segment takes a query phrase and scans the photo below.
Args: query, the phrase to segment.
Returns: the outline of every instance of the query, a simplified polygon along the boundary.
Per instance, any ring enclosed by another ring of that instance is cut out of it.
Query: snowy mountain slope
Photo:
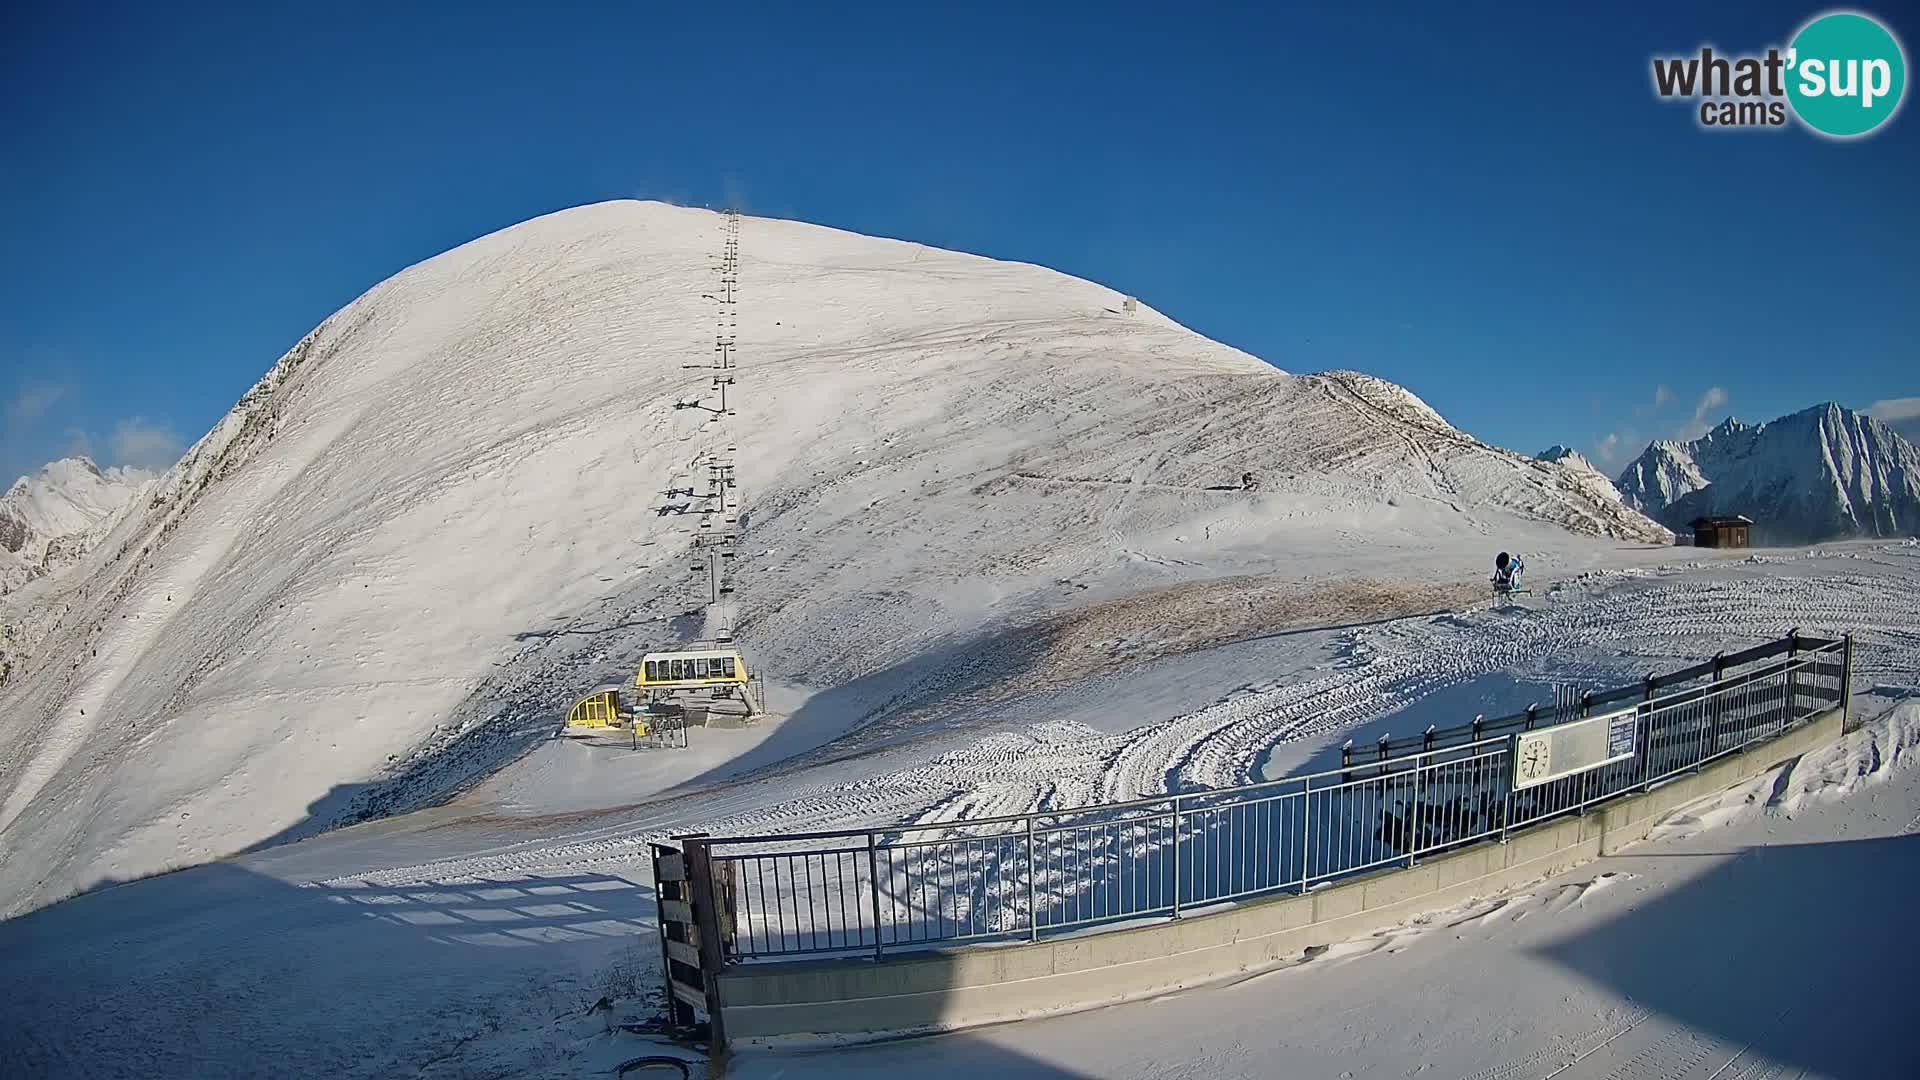
[[[708,412],[674,406],[705,394],[714,338],[720,215],[632,201],[570,210],[493,234],[397,274],[334,315],[288,353],[92,553],[80,588],[0,707],[0,894],[10,909],[56,897],[96,880],[207,858],[351,817],[368,783],[428,760],[445,767],[410,798],[433,798],[550,729],[567,698],[685,631],[700,585],[685,557],[696,514],[684,513]],[[964,663],[970,641],[1072,604],[1163,583],[1293,569],[1304,552],[1364,563],[1368,551],[1431,552],[1443,539],[1478,549],[1518,536],[1573,546],[1570,535],[1658,540],[1665,531],[1548,465],[1475,442],[1398,388],[1351,372],[1297,377],[1194,334],[1107,288],[1045,270],[789,222],[749,219],[742,228],[736,432],[748,532],[739,570],[743,643],[771,678],[827,687],[941,654]],[[1243,470],[1262,478],[1257,494],[1231,490]]]
[[[1210,1005],[1206,992],[1088,1014],[1146,1034],[1115,1049],[1055,1058],[1071,1075],[1272,1075],[1274,1015],[1318,1036],[1330,1069],[1299,1074],[1332,1076],[1361,1058],[1408,1069],[1440,1060],[1451,1076],[1540,1076],[1567,1062],[1570,1045],[1628,1044],[1617,1058],[1653,1063],[1631,1075],[1706,1076],[1735,1053],[1708,1062],[1692,1039],[1659,1037],[1668,1057],[1644,1056],[1644,985],[1595,999],[1591,968],[1545,982],[1539,947],[1566,936],[1565,918],[1666,927],[1723,991],[1745,985],[1763,998],[1781,985],[1764,974],[1728,982],[1722,955],[1688,951],[1708,921],[1656,918],[1659,896],[1636,891],[1655,877],[1679,889],[1710,861],[1740,858],[1725,829],[1818,826],[1828,810],[1845,811],[1844,836],[1912,830],[1916,712],[1893,724],[1872,717],[1902,691],[1867,696],[1873,685],[1913,686],[1920,645],[1911,633],[1920,604],[1920,542],[1636,569],[1574,582],[1535,619],[1491,610],[1263,641],[1181,657],[1068,707],[1033,701],[1018,727],[955,729],[943,754],[920,745],[602,815],[510,821],[473,802],[141,882],[0,924],[9,980],[0,980],[0,1039],[20,1075],[196,1077],[260,1073],[261,1062],[296,1063],[307,1075],[604,1077],[660,1044],[617,1027],[655,1017],[646,989],[659,984],[647,839],[699,830],[752,832],[886,822],[1099,798],[1104,733],[1169,683],[1185,683],[1199,706],[1250,676],[1257,684],[1231,694],[1245,724],[1283,725],[1283,749],[1336,751],[1344,735],[1401,734],[1518,707],[1444,690],[1458,679],[1524,696],[1569,679],[1590,687],[1617,685],[1798,627],[1856,632],[1856,709],[1868,728],[1731,796],[1747,817],[1719,822],[1679,859],[1655,849],[1625,889],[1524,888],[1451,917],[1416,916],[1407,929],[1334,946],[1300,970],[1312,992],[1271,994],[1276,973],[1241,984],[1245,1008]],[[1800,910],[1831,911],[1834,883],[1872,879],[1871,857],[1833,875],[1790,862],[1764,885],[1795,904],[1740,904],[1755,893],[1745,878],[1689,913],[1755,910],[1822,934],[1827,923]],[[1487,1038],[1460,1009],[1484,1015],[1486,996],[1433,995],[1426,987],[1484,970],[1505,1014],[1527,1015],[1532,1037]],[[1410,988],[1392,1007],[1428,1011],[1429,1021],[1369,1047],[1384,975]],[[780,1059],[776,1071],[864,1075],[862,1058],[813,1054]],[[1029,1021],[993,1031],[1047,1043],[1048,1021]],[[1753,998],[1738,1015],[1770,1025],[1780,1013]],[[1214,1019],[1266,1019],[1242,1041]],[[1889,967],[1874,952],[1858,965],[1888,979],[1913,966]],[[1169,1025],[1152,1017],[1195,1000],[1198,1012]],[[749,1056],[735,1055],[728,1075],[765,1075]],[[586,1006],[611,992],[614,1028]],[[1832,1046],[1833,1027],[1811,1026],[1807,1045]],[[1321,970],[1365,951],[1374,966]],[[1905,878],[1877,895],[1908,903]],[[1673,951],[1602,949],[1600,959]],[[1671,822],[1728,816],[1721,806]],[[1325,1016],[1285,1013],[1297,1000]]]
[[[1586,490],[1592,497],[1616,504],[1625,504],[1624,498],[1611,479],[1602,474],[1584,455],[1567,447],[1556,445],[1536,456],[1538,460],[1559,466],[1565,473],[1569,481]]]
[[[156,477],[146,470],[116,467],[103,470],[86,457],[72,457],[50,463],[33,476],[21,476],[0,498],[0,595],[6,595],[29,581],[59,572],[77,561],[102,536],[117,514]]]
[[[1631,504],[1678,530],[1700,515],[1742,514],[1755,519],[1755,542],[1779,544],[1811,542],[1849,536],[1888,537],[1920,534],[1920,450],[1879,420],[1829,402],[1755,427],[1730,418],[1694,442],[1654,442],[1620,477],[1620,489]]]
[[[1539,460],[1563,464],[1571,468],[1597,473],[1597,468],[1583,454],[1571,448],[1557,444],[1536,455]]]

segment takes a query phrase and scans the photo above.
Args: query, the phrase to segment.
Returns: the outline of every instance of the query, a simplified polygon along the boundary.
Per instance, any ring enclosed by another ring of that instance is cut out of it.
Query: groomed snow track
[[[843,780],[863,763],[849,760],[817,769],[773,767],[721,789],[652,804],[615,820],[456,857],[332,879],[392,885],[431,881],[504,880],[535,872],[576,871],[644,861],[646,842],[682,832],[760,833],[958,819],[1082,805],[1160,792],[1248,783],[1264,753],[1276,745],[1321,739],[1386,716],[1430,694],[1495,672],[1538,669],[1543,680],[1601,685],[1633,680],[1676,659],[1698,660],[1732,639],[1751,644],[1799,628],[1810,634],[1854,634],[1857,680],[1920,669],[1920,593],[1909,584],[1920,575],[1920,548],[1907,543],[1840,555],[1837,564],[1820,555],[1756,556],[1723,580],[1690,580],[1687,567],[1599,575],[1528,607],[1403,620],[1341,633],[1335,641],[1342,658],[1332,669],[1280,685],[1247,685],[1217,704],[1168,721],[1109,735],[1068,722],[994,733],[926,760]]]

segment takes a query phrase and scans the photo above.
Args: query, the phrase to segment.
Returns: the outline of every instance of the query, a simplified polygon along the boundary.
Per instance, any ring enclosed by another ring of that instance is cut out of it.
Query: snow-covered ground
[[[512,827],[530,836],[487,853],[389,869],[374,876],[383,883],[535,871],[552,866],[639,866],[648,841],[696,827],[726,835],[1019,813],[1041,807],[1062,808],[1181,788],[1226,786],[1309,766],[1326,768],[1344,739],[1408,734],[1550,701],[1552,684],[1609,687],[1801,629],[1811,634],[1853,632],[1859,637],[1855,669],[1861,680],[1911,680],[1920,660],[1920,544],[1846,546],[1816,553],[1753,555],[1747,560],[1592,574],[1522,607],[1473,609],[1348,628],[1285,633],[1165,658],[1040,692],[961,704],[936,726],[900,733],[871,728],[723,782],[663,793],[637,778],[618,802],[642,805],[599,815],[562,814],[558,831],[548,828],[517,765],[446,812],[512,816]],[[506,806],[489,805],[489,790],[516,792]],[[648,755],[616,751],[644,768]]]
[[[1725,795],[1683,809],[1651,840],[1559,876],[1321,950],[1287,967],[1146,1002],[882,1046],[808,1053],[745,1052],[729,1062],[728,1077],[771,1080],[912,1075],[930,1080],[984,1076],[1188,1080],[1418,1076],[1466,1080],[1719,1080],[1768,1077],[1907,1078],[1920,1074],[1920,1045],[1906,1029],[1920,1000],[1920,938],[1908,929],[1920,874],[1920,740],[1920,701],[1908,701],[1852,736]]]
[[[35,643],[0,702],[0,912],[24,910],[88,887],[429,803],[487,775],[546,735],[572,697],[697,629],[701,584],[687,562],[711,389],[724,218],[705,211],[625,201],[570,210],[498,232],[399,273],[330,318],[287,353],[93,551],[55,611],[33,616]],[[1339,609],[1319,590],[1371,577],[1390,590],[1479,579],[1494,550],[1524,550],[1548,576],[1665,557],[1666,532],[1568,468],[1479,444],[1401,388],[1355,372],[1297,376],[1195,334],[1110,288],[1046,270],[790,222],[747,218],[741,226],[734,408],[745,537],[737,569],[740,639],[769,678],[818,690],[792,718],[789,747],[846,732],[891,739],[978,689],[981,673],[1045,684],[1127,662],[1166,624],[1206,640],[1298,624],[1268,614]]]
[[[746,1053],[728,1075],[808,1077],[937,1070],[1052,1076],[1366,1076],[1426,1072],[1478,1079],[1544,1076],[1585,1052],[1572,1075],[1683,1076],[1676,1059],[1720,1075],[1912,1075],[1875,1069],[1874,1053],[1911,1056],[1888,1022],[1913,1006],[1910,988],[1874,974],[1913,970],[1912,937],[1899,931],[1917,863],[1898,835],[1920,817],[1913,753],[1920,707],[1895,705],[1920,682],[1920,546],[1853,545],[1746,561],[1595,574],[1514,611],[1480,611],[1270,637],[1177,655],[964,712],[965,720],[844,755],[833,749],[662,793],[636,775],[631,806],[611,813],[532,805],[534,785],[512,771],[452,804],[93,893],[0,924],[0,1074],[211,1078],[282,1070],[346,1076],[594,1076],[665,1044],[616,1026],[652,1015],[659,977],[644,839],[695,827],[756,828],[987,812],[1165,782],[1138,764],[1164,753],[1193,781],[1326,754],[1348,732],[1452,721],[1550,682],[1612,683],[1800,627],[1857,632],[1860,706],[1877,719],[1840,749],[1812,755],[1744,793],[1691,808],[1657,839],[1574,874],[1325,953],[1292,970],[1121,1008],[830,1056]],[[1135,711],[1165,718],[1130,726]]]
[[[300,342],[100,539],[57,598],[7,625],[34,628],[22,671],[0,695],[0,912],[0,1053],[0,1075],[190,1077],[273,1074],[448,1077],[601,1075],[660,1042],[618,1027],[656,1013],[659,978],[647,841],[691,829],[745,832],[981,816],[1243,781],[1325,763],[1344,739],[1408,733],[1546,700],[1555,684],[1612,685],[1800,629],[1857,634],[1856,681],[1885,712],[1920,671],[1920,543],[1873,543],[1752,554],[1677,550],[1594,473],[1481,445],[1401,388],[1352,371],[1297,377],[1200,337],[1107,288],[1047,271],[781,221],[743,223],[736,432],[746,506],[739,631],[775,714],[748,730],[695,729],[685,751],[547,739],[572,697],[699,627],[685,504],[706,413],[674,404],[702,397],[712,348],[719,215],[626,202],[568,211],[484,238],[385,281]],[[1282,1032],[1311,1076],[1338,1050],[1358,1073],[1439,1062],[1482,1080],[1521,1076],[1559,1053],[1751,1034],[1734,1019],[1693,1012],[1596,960],[1632,920],[1584,922],[1622,897],[1684,897],[1703,856],[1553,883],[1493,910],[1456,913],[1491,941],[1420,968],[1371,974],[1447,942],[1431,920],[1390,940],[1338,946],[1296,971],[1111,1012],[1129,1031],[1100,1034],[1097,1013],[942,1041],[980,1066],[1106,1075],[1273,1075]],[[1911,709],[1778,783],[1794,820],[1868,832],[1886,792],[1910,793]],[[757,1076],[890,1068],[934,1043],[816,1057],[743,1058]],[[1499,549],[1524,553],[1535,593],[1512,606],[1488,605],[1483,575]],[[1785,818],[1736,803],[1696,814],[1752,847]],[[1556,975],[1499,980],[1509,945]],[[1586,952],[1528,934],[1556,925],[1600,936]],[[1776,931],[1757,910],[1708,930]],[[1712,840],[1673,835],[1648,846],[1688,853]],[[1852,775],[1888,779],[1836,802]],[[1877,893],[1842,901],[1878,919]],[[1760,1045],[1792,1064],[1802,1042]],[[1727,861],[1730,882],[1766,859]],[[1185,1026],[1146,1040],[1168,1014]]]

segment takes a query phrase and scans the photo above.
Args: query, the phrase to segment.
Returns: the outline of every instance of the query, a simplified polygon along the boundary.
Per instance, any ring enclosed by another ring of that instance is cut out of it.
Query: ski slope
[[[1920,545],[1900,544],[1596,574],[1528,608],[1467,611],[1245,643],[1169,660],[1026,701],[990,701],[961,714],[939,738],[868,747],[855,740],[786,759],[703,790],[627,788],[635,806],[595,816],[532,817],[522,827],[535,835],[485,851],[354,873],[336,881],[395,885],[558,872],[632,872],[645,863],[648,842],[697,829],[730,836],[1004,815],[1127,799],[1169,790],[1227,786],[1337,762],[1338,743],[1454,725],[1552,700],[1552,685],[1615,686],[1802,629],[1809,634],[1856,634],[1856,674],[1864,687],[1888,678],[1909,686],[1920,659]],[[496,801],[528,803],[538,795],[518,783],[518,766],[477,791],[469,809],[484,813]],[[1153,694],[1162,694],[1164,718],[1148,719]],[[1490,685],[1481,696],[1454,696]]]
[[[572,694],[630,672],[640,653],[696,631],[698,585],[684,556],[696,514],[687,497],[709,412],[675,405],[703,399],[714,345],[720,214],[623,201],[565,211],[492,234],[394,275],[327,320],[288,352],[91,553],[57,601],[32,615],[36,644],[0,697],[0,911],[19,912],[85,888],[318,832],[341,822],[427,804],[482,779],[548,734]],[[1540,551],[1569,571],[1629,560],[1621,548],[1665,541],[1667,532],[1556,466],[1486,446],[1456,430],[1404,389],[1353,372],[1300,377],[1197,335],[1106,287],[1042,269],[795,223],[746,218],[741,232],[735,433],[746,508],[739,634],[758,666],[812,706],[801,748],[865,731],[906,710],[937,710],[986,656],[1019,670],[1088,664],[1048,646],[1047,636],[1149,589],[1215,588],[1218,613],[1236,610],[1226,579],[1277,579],[1299,590],[1365,576],[1421,584],[1477,578],[1492,549]],[[1251,470],[1258,492],[1232,489]]]
[[[1919,816],[1920,545],[1857,545],[1593,573],[1519,609],[1387,621],[1370,627],[1302,632],[1173,655],[971,714],[980,723],[838,760],[795,759],[618,810],[523,815],[506,806],[531,758],[452,804],[104,890],[0,923],[0,1073],[55,1077],[224,1077],[275,1069],[333,1076],[597,1077],[642,1054],[698,1055],[620,1026],[654,1015],[659,958],[643,838],[700,828],[760,827],[992,812],[1119,785],[1120,748],[1223,731],[1222,749],[1240,745],[1222,710],[1276,736],[1279,767],[1331,751],[1349,734],[1410,731],[1508,707],[1551,680],[1610,685],[1801,625],[1810,632],[1855,631],[1857,708],[1873,720],[1860,732],[1744,789],[1684,809],[1651,841],[1571,873],[1322,952],[1238,985],[920,1042],[827,1053],[736,1056],[729,1077],[940,1075],[1211,1077],[1430,1075],[1472,1080],[1560,1077],[1905,1076],[1916,1050],[1890,1019],[1911,1011],[1911,987],[1876,979],[1911,969],[1914,937],[1903,930]],[[1128,717],[1165,713],[1134,731]],[[1341,713],[1320,718],[1314,697]]]

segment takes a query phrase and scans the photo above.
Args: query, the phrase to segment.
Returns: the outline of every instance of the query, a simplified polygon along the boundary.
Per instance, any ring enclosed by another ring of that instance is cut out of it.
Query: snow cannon
[[[1518,557],[1502,551],[1495,557],[1495,571],[1491,579],[1493,589],[1496,595],[1507,595],[1526,591],[1521,588],[1521,575],[1524,569],[1524,562]]]

